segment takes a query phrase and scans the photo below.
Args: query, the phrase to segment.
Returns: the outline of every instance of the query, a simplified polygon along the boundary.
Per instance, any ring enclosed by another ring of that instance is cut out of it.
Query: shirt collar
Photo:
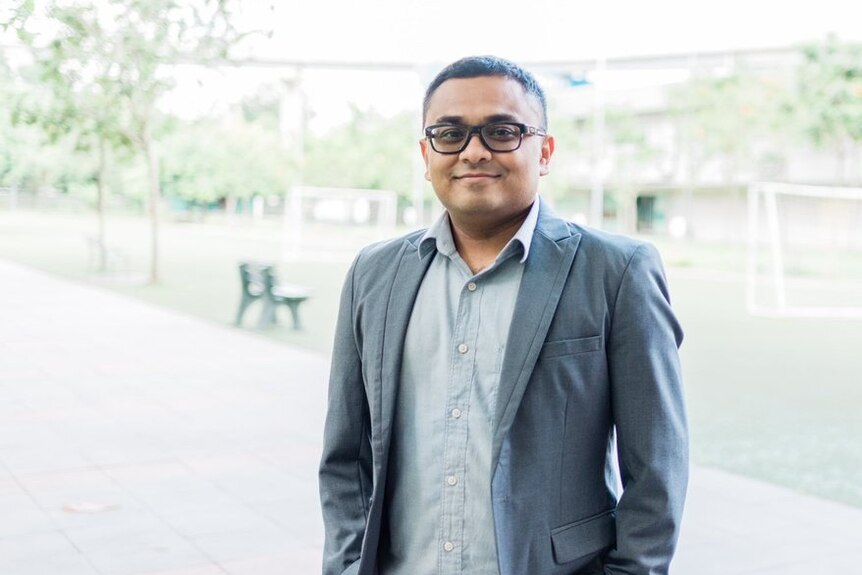
[[[418,256],[422,258],[435,248],[443,255],[450,257],[457,252],[451,230],[448,212],[444,211],[421,238],[418,244]],[[538,220],[540,201],[538,194],[526,218],[518,230],[501,251],[497,258],[497,261],[509,255],[516,249],[521,248],[521,255],[520,262],[524,263],[528,256],[533,236]]]

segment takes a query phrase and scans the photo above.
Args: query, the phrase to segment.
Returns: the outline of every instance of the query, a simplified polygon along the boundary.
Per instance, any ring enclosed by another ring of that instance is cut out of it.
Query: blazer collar
[[[418,242],[418,254],[420,258],[436,248],[444,256],[451,257],[456,251],[454,239],[451,228],[451,222],[448,212],[444,211],[432,225],[421,237]],[[498,256],[498,260],[502,257],[506,257],[515,248],[513,244],[520,244],[521,254],[520,262],[524,263],[527,259],[538,220],[538,216],[542,202],[541,198],[537,195],[533,204],[521,226],[503,248]]]

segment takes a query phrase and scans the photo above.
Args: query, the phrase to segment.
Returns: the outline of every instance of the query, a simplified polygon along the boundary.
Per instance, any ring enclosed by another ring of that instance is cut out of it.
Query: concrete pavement
[[[315,479],[325,400],[326,358],[278,344],[248,332],[201,321],[96,288],[74,283],[0,260],[0,575],[282,575],[319,573],[322,533]],[[680,548],[673,572],[678,575],[814,575],[822,573],[862,573],[862,511],[711,469],[694,468]]]

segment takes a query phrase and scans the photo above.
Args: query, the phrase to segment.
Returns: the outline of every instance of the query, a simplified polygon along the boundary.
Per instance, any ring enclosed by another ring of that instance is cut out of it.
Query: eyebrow
[[[510,114],[495,114],[485,118],[481,124],[499,122],[519,122],[519,119]],[[441,116],[433,123],[447,124],[466,125],[463,116]]]

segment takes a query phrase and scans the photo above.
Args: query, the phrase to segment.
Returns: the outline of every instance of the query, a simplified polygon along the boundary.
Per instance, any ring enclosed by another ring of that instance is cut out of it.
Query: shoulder
[[[576,260],[581,260],[581,264],[588,264],[590,268],[601,268],[622,271],[634,259],[658,260],[658,253],[652,245],[644,241],[623,235],[610,233],[572,222],[560,217],[548,206],[543,201],[536,232],[554,243],[577,238],[578,244]]]
[[[394,270],[396,260],[404,250],[416,250],[418,243],[425,231],[423,228],[396,238],[380,241],[366,246],[360,250],[353,262],[352,271],[355,280],[361,280],[382,276],[384,271]]]
[[[649,242],[627,236],[584,227],[573,223],[568,223],[573,232],[581,235],[581,247],[591,251],[603,254],[610,258],[617,258],[627,261],[636,255],[657,253],[656,248]]]
[[[388,239],[370,244],[361,249],[356,257],[355,264],[359,267],[364,267],[377,265],[387,262],[391,263],[391,259],[398,255],[404,249],[416,248],[419,240],[425,232],[423,228],[396,238]]]
[[[654,245],[643,240],[619,234],[611,233],[576,224],[572,222],[565,222],[572,236],[579,236],[578,253],[577,257],[592,270],[602,270],[613,275],[622,275],[632,266],[662,267],[660,255]]]

